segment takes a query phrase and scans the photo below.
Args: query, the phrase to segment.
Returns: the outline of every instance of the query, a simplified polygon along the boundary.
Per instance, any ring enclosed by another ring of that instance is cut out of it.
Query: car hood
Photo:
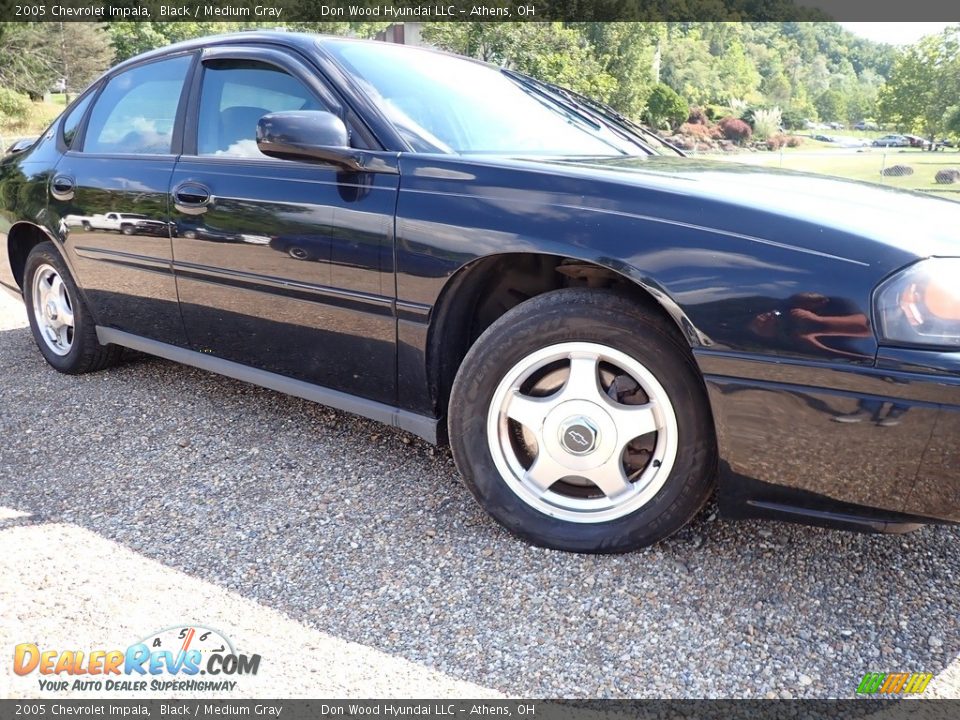
[[[909,191],[899,190],[863,182],[715,160],[660,156],[619,158],[529,160],[517,161],[527,165],[534,164],[543,170],[598,180],[617,182],[688,197],[694,203],[690,217],[702,219],[704,225],[734,232],[743,231],[737,215],[751,215],[751,233],[756,235],[756,214],[794,218],[809,224],[886,244],[892,250],[916,257],[939,256],[960,256],[960,203]],[[856,254],[856,247],[827,248],[839,255]]]

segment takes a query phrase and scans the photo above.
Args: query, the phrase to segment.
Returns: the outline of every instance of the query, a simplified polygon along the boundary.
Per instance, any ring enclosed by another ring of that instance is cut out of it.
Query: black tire
[[[130,236],[134,233],[134,229],[133,225],[129,224],[123,224],[121,227],[122,234]]]
[[[717,452],[714,426],[703,381],[689,349],[670,320],[622,296],[607,291],[566,289],[543,294],[510,310],[485,331],[468,352],[458,372],[449,403],[448,421],[453,457],[469,489],[491,516],[513,533],[536,545],[571,552],[612,553],[629,551],[661,541],[688,523],[710,498],[717,471]],[[644,365],[656,378],[668,395],[677,420],[678,442],[675,463],[663,486],[649,501],[631,513],[608,521],[587,523],[558,519],[529,505],[513,491],[498,470],[488,445],[487,414],[497,387],[512,367],[537,350],[564,342],[594,342],[624,353]]]
[[[297,246],[292,246],[287,249],[287,254],[293,259],[301,261],[309,261],[315,259],[310,251],[304,248]]]
[[[92,230],[92,228],[91,224],[87,221],[83,221],[82,224],[83,229],[88,232]]]
[[[47,241],[39,244],[32,249],[26,260],[24,275],[24,298],[31,329],[37,346],[47,363],[60,372],[68,374],[80,374],[102,370],[118,363],[123,349],[114,345],[101,345],[97,338],[94,321],[63,259],[52,242]],[[72,308],[74,320],[73,340],[69,351],[64,355],[59,355],[49,348],[41,333],[34,311],[34,283],[37,270],[43,265],[53,266],[64,283]]]

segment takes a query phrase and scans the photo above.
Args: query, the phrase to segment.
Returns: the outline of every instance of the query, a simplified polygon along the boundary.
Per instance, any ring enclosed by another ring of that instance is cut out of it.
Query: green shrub
[[[787,109],[782,112],[782,124],[785,129],[790,130],[804,129],[805,123],[807,118],[800,111],[793,109]]]
[[[28,96],[0,87],[0,124],[11,129],[19,128],[26,124],[30,116],[32,104]]]
[[[716,121],[724,117],[733,115],[734,112],[729,106],[707,105],[704,110],[707,117],[712,121]]]
[[[668,124],[672,129],[680,125],[689,115],[689,105],[672,88],[665,84],[661,83],[654,88],[647,102],[646,115],[648,121],[651,126],[658,129]]]

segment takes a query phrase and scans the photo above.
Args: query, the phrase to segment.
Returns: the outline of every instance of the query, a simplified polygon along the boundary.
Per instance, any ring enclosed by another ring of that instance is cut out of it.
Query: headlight
[[[914,264],[885,281],[875,293],[875,306],[877,325],[882,341],[895,344],[960,347],[960,258],[932,258]]]

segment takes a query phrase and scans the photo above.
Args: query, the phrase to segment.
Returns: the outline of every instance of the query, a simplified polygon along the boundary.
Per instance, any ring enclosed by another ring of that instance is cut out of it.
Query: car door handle
[[[175,208],[182,213],[190,215],[198,215],[204,213],[213,200],[213,196],[207,188],[197,183],[184,183],[176,188],[173,192],[173,199]]]
[[[54,199],[62,201],[68,201],[73,199],[75,194],[75,182],[73,178],[66,175],[56,175],[52,180],[50,186],[50,194]]]

